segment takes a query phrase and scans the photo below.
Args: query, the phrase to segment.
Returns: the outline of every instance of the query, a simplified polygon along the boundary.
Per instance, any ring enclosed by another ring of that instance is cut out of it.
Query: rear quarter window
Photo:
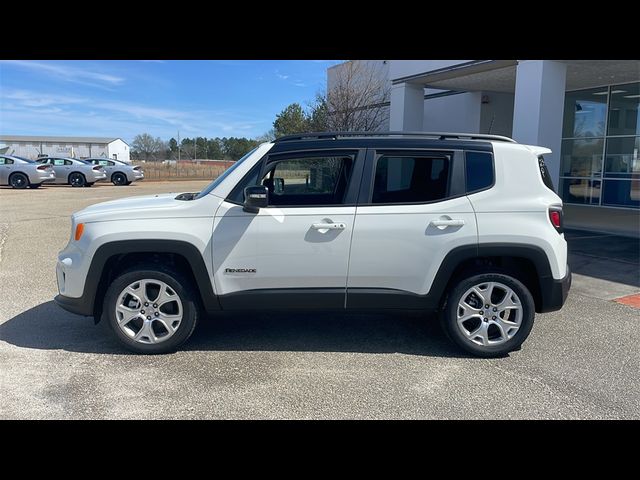
[[[546,187],[555,193],[555,189],[550,175],[544,160],[543,156],[538,156],[538,161],[540,173],[542,180]]]
[[[466,192],[470,193],[488,188],[494,183],[494,174],[493,157],[491,153],[485,152],[479,152],[467,151],[465,154],[465,166]]]

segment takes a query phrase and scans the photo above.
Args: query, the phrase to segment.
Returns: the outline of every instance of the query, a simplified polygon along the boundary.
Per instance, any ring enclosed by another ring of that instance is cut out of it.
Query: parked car
[[[97,158],[89,158],[85,160],[94,165],[101,165],[105,170],[108,178],[115,186],[129,185],[135,181],[144,179],[144,173],[140,166],[131,165],[115,159]]]
[[[241,310],[359,311],[412,310],[438,313],[449,337],[461,348],[480,357],[498,357],[519,348],[531,332],[536,312],[551,312],[562,308],[571,284],[563,226],[562,201],[555,192],[543,156],[552,152],[547,148],[521,145],[506,137],[472,134],[338,133],[289,135],[263,144],[247,154],[199,193],[152,195],[116,200],[88,207],[72,215],[72,237],[57,259],[58,304],[69,311],[105,320],[116,338],[126,347],[141,354],[172,351],[189,338],[202,314]]]
[[[9,185],[15,189],[30,188],[36,188],[41,187],[42,183],[55,181],[56,177],[54,170],[50,165],[40,165],[33,161],[25,158],[11,155],[2,155],[0,158],[0,185]]]
[[[51,165],[55,172],[56,178],[54,183],[59,184],[68,184],[74,187],[90,187],[96,182],[106,180],[107,176],[105,170],[100,166],[96,166],[83,160],[65,157],[46,157],[37,159],[36,162],[45,165]]]

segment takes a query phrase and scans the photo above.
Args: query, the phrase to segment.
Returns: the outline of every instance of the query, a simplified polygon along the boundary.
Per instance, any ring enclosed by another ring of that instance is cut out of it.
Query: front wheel
[[[160,265],[148,264],[122,274],[111,283],[104,298],[104,310],[109,328],[120,342],[128,349],[138,353],[150,354],[165,353],[173,351],[188,339],[195,328],[198,317],[198,311],[195,290],[189,281],[181,275]]]
[[[76,172],[70,175],[68,180],[70,185],[74,187],[83,187],[86,183],[86,179],[83,174]]]
[[[500,273],[481,273],[460,280],[449,295],[443,314],[443,325],[449,337],[459,346],[468,352],[481,357],[499,357],[519,348],[528,336],[532,328],[535,315],[535,307],[533,298],[527,287],[518,280],[508,275]]]

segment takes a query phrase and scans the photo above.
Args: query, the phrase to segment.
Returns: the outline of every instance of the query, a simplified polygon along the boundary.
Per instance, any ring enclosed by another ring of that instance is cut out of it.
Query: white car
[[[115,159],[97,158],[88,158],[84,160],[94,165],[102,166],[105,171],[108,179],[116,186],[121,186],[130,185],[132,182],[142,180],[144,179],[144,173],[140,166],[131,165]]]
[[[562,201],[555,193],[542,157],[550,149],[521,145],[508,138],[488,135],[385,133],[330,133],[287,136],[259,146],[233,165],[201,192],[133,197],[90,206],[72,215],[72,237],[57,259],[58,304],[69,311],[104,320],[123,345],[141,354],[173,351],[189,337],[203,314],[215,316],[218,311],[284,310],[359,311],[412,310],[439,312],[446,332],[456,344],[472,354],[487,357],[501,356],[520,347],[531,331],[536,313],[561,309],[571,284],[562,220]]]
[[[54,170],[50,165],[41,165],[31,160],[13,155],[0,155],[0,185],[8,185],[15,189],[22,189],[27,187],[35,189],[40,187],[43,183],[55,181],[56,177]]]
[[[43,157],[36,160],[37,163],[44,165],[50,165],[55,172],[55,178],[53,183],[60,184],[68,184],[74,187],[90,187],[96,182],[107,180],[107,175],[103,167],[94,165],[90,163],[80,159],[64,157]]]

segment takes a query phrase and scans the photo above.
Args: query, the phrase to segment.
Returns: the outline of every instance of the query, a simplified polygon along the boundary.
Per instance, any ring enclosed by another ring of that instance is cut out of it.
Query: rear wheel
[[[29,182],[28,178],[25,174],[17,172],[11,175],[9,179],[9,184],[15,189],[23,189],[29,186]]]
[[[460,280],[451,292],[443,313],[443,325],[450,338],[459,346],[468,352],[481,357],[499,357],[519,348],[529,335],[534,322],[535,308],[533,297],[525,285],[510,275],[499,273],[481,273]]]
[[[111,283],[104,298],[104,310],[109,328],[120,342],[127,348],[135,352],[149,354],[172,352],[190,337],[197,323],[198,313],[195,288],[184,276],[165,267],[154,264],[147,264],[122,274]]]
[[[117,172],[112,175],[112,183],[117,186],[120,186],[127,185],[127,180],[126,176],[122,173]]]
[[[68,181],[71,186],[76,187],[83,187],[86,183],[86,179],[84,175],[80,173],[76,172],[74,172],[69,176],[69,180]]]

